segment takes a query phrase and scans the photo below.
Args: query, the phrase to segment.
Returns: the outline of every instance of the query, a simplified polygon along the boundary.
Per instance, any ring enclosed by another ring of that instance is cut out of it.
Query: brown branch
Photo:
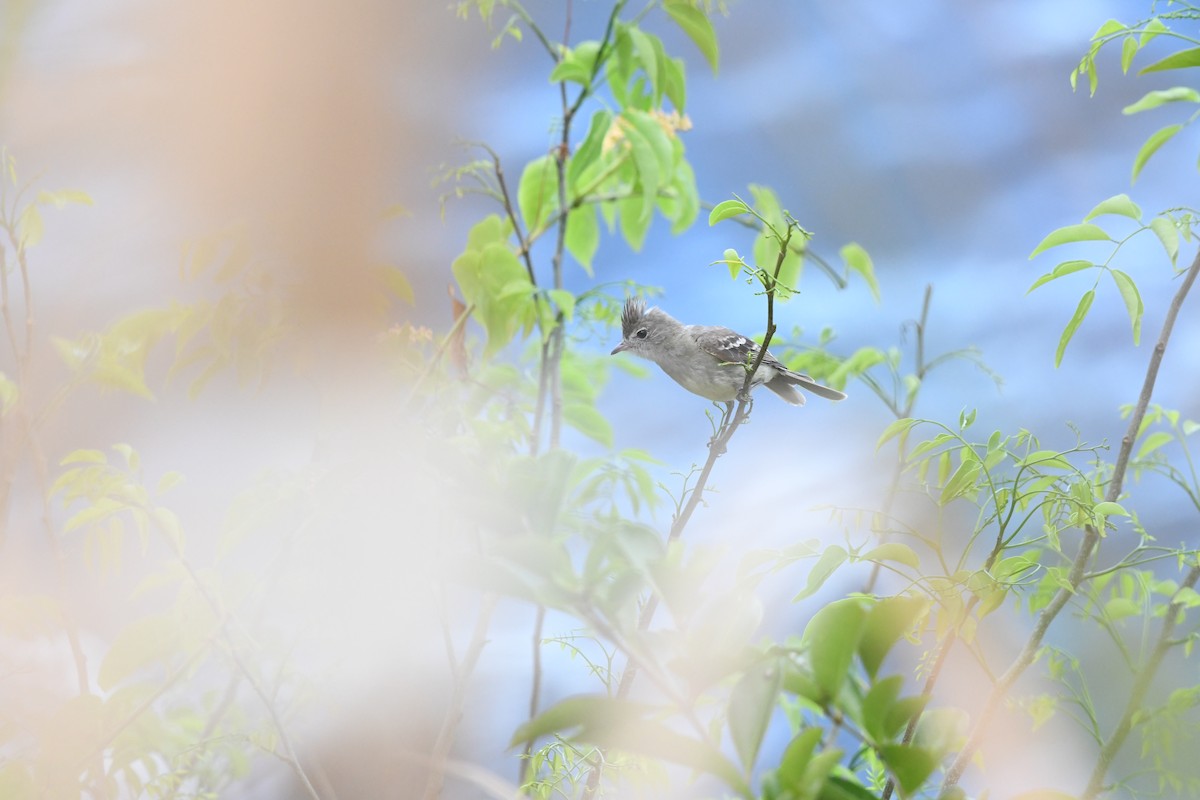
[[[1049,604],[1042,610],[1028,639],[1013,662],[995,683],[964,747],[957,755],[943,779],[942,792],[956,786],[981,743],[992,718],[1014,683],[1032,663],[1050,626],[1071,598],[1085,577],[1086,568],[1100,539],[1100,532],[1091,525],[1085,527],[1085,533],[1067,578],[1068,586],[1059,589]],[[1113,475],[1104,496],[1107,501],[1116,502],[1121,493],[1125,474],[1137,435],[1151,398],[1161,362],[1179,311],[1200,270],[1200,253],[1198,253],[1169,305],[1158,340],[1152,352],[1138,402],[1131,416],[1114,465]]]
[[[728,404],[720,426],[708,446],[708,456],[691,491],[673,519],[667,538],[667,546],[680,538],[694,512],[702,500],[717,459],[727,451],[727,446],[733,435],[749,416],[752,406],[750,391],[754,377],[766,354],[776,329],[774,321],[774,299],[779,276],[795,226],[790,224],[780,245],[780,249],[773,272],[760,271],[760,277],[766,289],[767,305],[767,326],[763,341],[752,363],[748,365],[742,389],[738,396],[735,410],[733,402]],[[637,662],[630,657],[620,679],[615,696],[619,699],[627,697],[639,672]],[[650,593],[639,615],[637,630],[642,633],[648,630],[659,603],[659,594]],[[598,762],[589,774],[583,797],[593,798],[599,786],[603,762]]]

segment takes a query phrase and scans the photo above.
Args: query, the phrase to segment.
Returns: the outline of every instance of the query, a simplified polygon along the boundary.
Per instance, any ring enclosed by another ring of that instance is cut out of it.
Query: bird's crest
[[[627,299],[624,305],[622,313],[622,335],[627,338],[630,334],[641,322],[646,313],[646,308],[645,301],[639,297],[632,297]]]

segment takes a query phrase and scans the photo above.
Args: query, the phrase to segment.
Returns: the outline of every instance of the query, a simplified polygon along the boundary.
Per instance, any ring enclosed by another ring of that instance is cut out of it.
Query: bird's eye
[[[637,338],[641,339],[645,339],[647,336],[647,329],[643,328],[638,330],[635,334]]]

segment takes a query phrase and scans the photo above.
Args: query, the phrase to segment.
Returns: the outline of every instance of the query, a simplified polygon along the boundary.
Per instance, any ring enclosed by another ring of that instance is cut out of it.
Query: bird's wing
[[[728,328],[717,326],[693,326],[691,333],[700,348],[722,363],[744,365],[750,363],[760,349],[758,343]],[[768,355],[763,362],[776,360]]]

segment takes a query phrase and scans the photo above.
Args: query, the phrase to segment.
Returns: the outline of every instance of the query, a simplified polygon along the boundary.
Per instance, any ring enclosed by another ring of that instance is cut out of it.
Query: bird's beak
[[[624,351],[628,349],[626,342],[623,341],[615,347],[611,352],[610,355],[615,355],[620,352]]]

